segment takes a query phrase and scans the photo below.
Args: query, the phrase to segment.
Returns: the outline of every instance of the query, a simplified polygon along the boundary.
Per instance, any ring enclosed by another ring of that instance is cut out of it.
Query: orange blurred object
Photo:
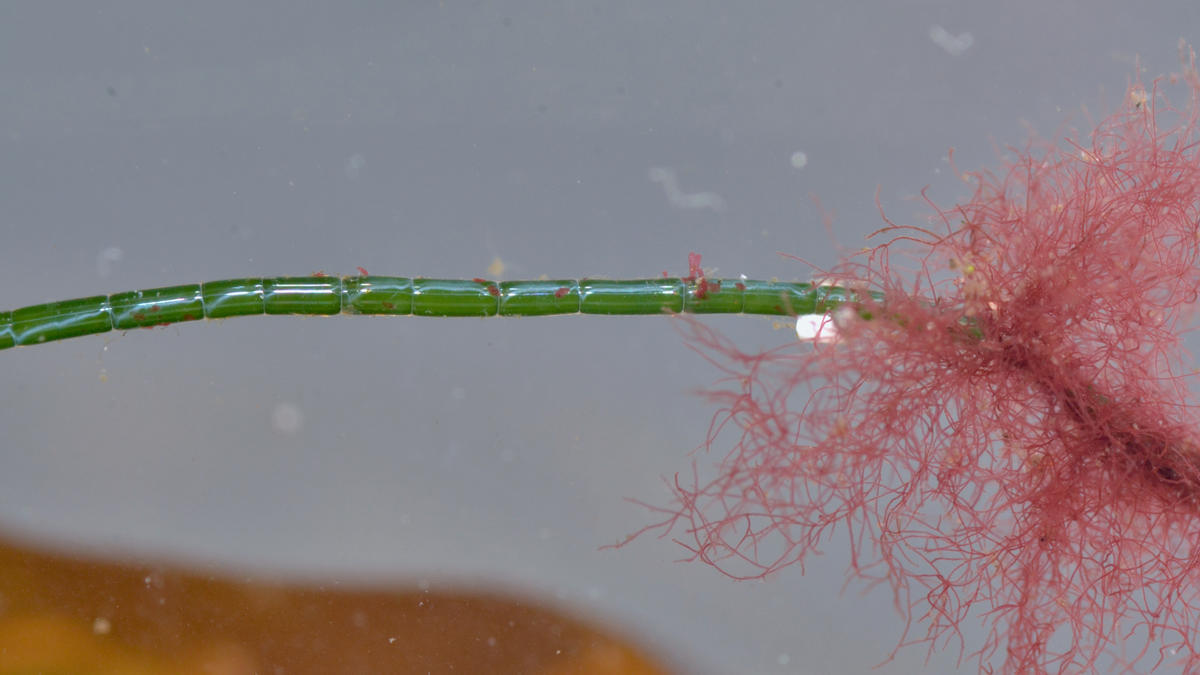
[[[636,647],[583,622],[518,598],[478,592],[431,592],[384,589],[351,590],[319,585],[290,585],[260,580],[234,581],[169,565],[128,564],[39,551],[0,537],[0,673],[48,673],[111,674],[192,673],[210,675],[325,673],[526,673],[546,675],[625,673],[647,675],[670,672]]]

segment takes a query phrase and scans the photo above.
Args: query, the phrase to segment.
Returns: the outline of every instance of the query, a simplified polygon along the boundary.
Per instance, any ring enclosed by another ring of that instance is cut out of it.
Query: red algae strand
[[[1200,465],[1200,438],[1192,367],[1181,341],[1200,290],[1200,83],[1191,56],[1181,79],[1187,102],[1174,108],[1158,86],[1132,85],[1125,106],[1086,135],[1017,148],[998,170],[968,174],[975,193],[964,203],[935,210],[934,224],[920,229],[889,224],[880,234],[890,239],[818,275],[874,293],[838,321],[838,341],[750,354],[699,321],[686,322],[691,343],[727,373],[705,396],[718,407],[706,448],[718,458],[716,468],[672,481],[676,500],[659,527],[683,541],[693,556],[737,578],[762,577],[802,561],[836,538],[850,543],[854,576],[890,586],[908,625],[900,643],[926,642],[931,650],[954,646],[990,673],[1069,673],[1156,667],[1200,673]],[[985,638],[970,645],[959,629],[970,622],[982,622]]]

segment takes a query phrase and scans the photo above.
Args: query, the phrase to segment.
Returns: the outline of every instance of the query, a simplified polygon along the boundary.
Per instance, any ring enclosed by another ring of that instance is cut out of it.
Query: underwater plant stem
[[[846,289],[809,283],[692,277],[621,280],[555,280],[497,281],[376,276],[319,276],[244,278],[125,292],[40,304],[0,313],[0,349],[42,343],[117,330],[155,327],[190,321],[248,315],[334,315],[341,314],[452,317],[533,316],[572,314],[619,315],[645,315],[681,313],[786,316],[824,313],[852,296]]]

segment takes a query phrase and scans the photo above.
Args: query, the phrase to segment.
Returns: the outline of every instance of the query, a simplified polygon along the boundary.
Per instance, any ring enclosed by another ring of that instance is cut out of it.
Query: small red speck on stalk
[[[358,272],[360,276],[369,276],[368,273],[367,269],[361,266],[357,266],[356,269]]]
[[[1113,669],[1200,672],[1200,410],[1196,403],[1197,372],[1182,342],[1200,292],[1200,82],[1191,53],[1185,62],[1186,105],[1174,109],[1158,87],[1132,85],[1123,108],[1087,135],[1013,150],[1000,171],[969,174],[975,194],[963,204],[936,210],[932,226],[917,228],[888,223],[879,233],[889,240],[818,274],[865,293],[858,310],[836,316],[839,339],[831,344],[790,345],[764,353],[746,352],[700,321],[683,322],[692,346],[726,374],[705,396],[718,407],[704,449],[717,455],[716,469],[668,482],[676,498],[655,530],[675,535],[696,558],[736,578],[760,578],[799,563],[836,538],[849,543],[853,576],[890,586],[908,624],[900,643],[926,642],[931,650],[955,645],[988,673],[1074,673]],[[978,621],[986,631],[981,643],[968,643],[961,626]],[[702,278],[698,256],[688,258],[692,277]]]

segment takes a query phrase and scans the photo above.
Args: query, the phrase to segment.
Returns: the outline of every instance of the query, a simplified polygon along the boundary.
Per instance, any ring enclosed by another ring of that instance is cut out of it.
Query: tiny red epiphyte
[[[689,270],[688,275],[682,278],[685,283],[694,284],[695,288],[694,294],[696,298],[702,300],[707,298],[712,288],[701,267],[701,254],[693,252],[689,252],[688,256]]]
[[[368,272],[366,268],[361,266],[357,266],[356,269],[358,272],[360,276],[369,276]]]
[[[704,276],[701,266],[701,254],[693,252],[689,252],[688,256],[689,270],[689,278],[694,279],[698,279]]]
[[[1103,665],[1200,669],[1200,502],[1200,410],[1189,387],[1198,378],[1180,341],[1200,288],[1200,83],[1188,61],[1189,105],[1177,111],[1159,93],[1132,86],[1125,109],[1101,123],[1088,138],[1020,148],[1000,173],[977,172],[972,199],[938,213],[933,227],[884,227],[889,240],[819,275],[850,287],[880,292],[882,301],[861,293],[856,310],[835,316],[839,337],[835,344],[790,346],[759,354],[745,352],[700,321],[685,322],[692,345],[728,376],[705,395],[718,406],[705,449],[726,447],[712,476],[672,482],[676,500],[661,527],[682,532],[691,555],[737,578],[758,578],[803,560],[838,531],[850,541],[854,574],[890,585],[908,622],[924,627],[917,639],[941,648],[968,619],[982,621],[988,630],[985,643],[965,647],[984,670],[1029,673],[1092,671]],[[690,254],[690,276],[703,280],[698,255]],[[897,262],[911,259],[918,264],[906,271]]]
[[[555,298],[563,298],[569,293],[569,289],[566,287],[559,287],[554,293]]]

